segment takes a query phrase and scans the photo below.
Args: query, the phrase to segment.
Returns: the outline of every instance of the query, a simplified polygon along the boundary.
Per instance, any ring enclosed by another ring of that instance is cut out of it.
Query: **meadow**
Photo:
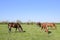
[[[25,32],[19,32],[18,29],[16,33],[14,28],[12,28],[12,32],[9,33],[8,30],[8,25],[6,24],[0,24],[0,40],[60,40],[60,24],[56,24],[57,29],[53,30],[50,31],[53,33],[49,34],[48,34],[42,30],[41,30],[40,26],[39,28],[36,24],[30,25],[32,24],[29,25],[25,24],[21,24],[23,28],[23,30],[27,31]]]

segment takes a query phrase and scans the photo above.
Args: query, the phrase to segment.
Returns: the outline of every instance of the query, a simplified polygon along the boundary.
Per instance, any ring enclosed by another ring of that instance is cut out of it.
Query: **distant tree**
[[[15,21],[18,23],[22,23],[22,21],[18,20]]]
[[[6,24],[10,22],[8,21],[1,21],[0,23],[2,24]]]

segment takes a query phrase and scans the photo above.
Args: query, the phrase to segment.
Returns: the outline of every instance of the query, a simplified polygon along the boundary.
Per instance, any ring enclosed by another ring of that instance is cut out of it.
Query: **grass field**
[[[0,40],[60,40],[60,24],[56,24],[57,29],[56,30],[52,30],[51,29],[52,33],[48,35],[47,33],[42,30],[40,30],[40,29],[37,25],[33,24],[35,25],[30,25],[22,24],[23,29],[27,32],[15,32],[15,30],[16,29],[12,28],[12,32],[10,33],[9,34],[7,24],[0,24]]]

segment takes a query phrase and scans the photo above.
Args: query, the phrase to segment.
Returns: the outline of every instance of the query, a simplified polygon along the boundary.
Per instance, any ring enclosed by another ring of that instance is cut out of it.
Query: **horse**
[[[56,30],[56,26],[55,23],[42,23],[38,22],[37,24],[40,28],[41,26],[41,30],[44,29],[46,33],[47,32],[50,33],[50,30],[49,32],[48,27],[55,28]]]
[[[17,31],[18,28],[19,32],[26,32],[24,31],[23,30],[22,26],[18,23],[14,23],[10,22],[12,23],[8,23],[8,28],[10,33],[11,32],[11,28],[16,28],[15,32],[16,31]]]
[[[47,27],[55,28],[56,30],[56,24],[54,23],[42,23],[38,22],[37,25],[43,29],[45,29]]]

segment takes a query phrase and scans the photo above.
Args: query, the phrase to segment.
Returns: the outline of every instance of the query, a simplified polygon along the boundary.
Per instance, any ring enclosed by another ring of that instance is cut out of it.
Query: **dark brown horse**
[[[11,32],[11,28],[16,28],[15,32],[16,31],[17,31],[18,28],[19,32],[26,32],[24,31],[23,30],[22,26],[18,23],[8,23],[9,32]]]

